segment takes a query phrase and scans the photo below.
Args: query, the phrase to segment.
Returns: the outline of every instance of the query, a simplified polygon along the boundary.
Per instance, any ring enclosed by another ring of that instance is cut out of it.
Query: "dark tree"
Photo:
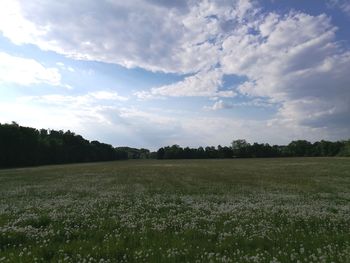
[[[127,148],[129,149],[118,148],[114,149],[111,145],[94,141],[90,142],[79,135],[77,135],[70,131],[63,131],[47,130],[43,129],[39,130],[32,128],[19,126],[16,122],[11,124],[0,124],[0,167],[12,167],[27,166],[49,164],[58,164],[80,162],[110,161],[112,160],[127,159],[132,151],[133,155],[132,158],[148,158],[149,154],[149,150],[145,149],[141,149]]]

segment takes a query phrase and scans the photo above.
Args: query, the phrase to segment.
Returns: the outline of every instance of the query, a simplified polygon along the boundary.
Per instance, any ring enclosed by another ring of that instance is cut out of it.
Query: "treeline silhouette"
[[[114,147],[110,145],[96,141],[88,141],[81,136],[69,131],[59,131],[42,129],[38,130],[34,128],[20,126],[14,122],[10,124],[0,124],[0,168],[40,165],[105,161],[135,159],[197,159],[220,158],[243,158],[266,157],[323,156],[350,156],[350,140],[333,142],[324,140],[313,143],[303,140],[293,141],[289,144],[284,146],[255,143],[251,144],[244,140],[237,140],[233,141],[231,146],[226,146],[190,148],[188,147],[183,148],[178,145],[163,147],[155,152],[151,152],[147,149],[141,148],[141,149],[126,147]]]
[[[262,144],[256,143],[251,144],[244,140],[241,139],[233,141],[231,147],[213,146],[209,147],[189,148],[190,147],[183,148],[178,145],[163,147],[158,150],[156,155],[158,159],[198,159],[221,158],[239,158],[284,157],[310,157],[343,156],[350,156],[350,140],[346,141],[339,141],[333,142],[324,140],[313,143],[303,140],[297,140],[292,142],[285,146],[274,145],[272,146],[266,143]]]
[[[81,136],[77,135],[70,131],[63,132],[63,131],[48,130],[44,129],[38,130],[33,128],[20,126],[14,122],[11,124],[0,124],[0,167],[17,167],[38,165],[89,162],[108,161],[125,159],[140,158],[146,158],[149,154],[149,150],[145,149],[138,149],[126,147],[120,147],[114,148],[110,145],[96,141],[88,141]]]

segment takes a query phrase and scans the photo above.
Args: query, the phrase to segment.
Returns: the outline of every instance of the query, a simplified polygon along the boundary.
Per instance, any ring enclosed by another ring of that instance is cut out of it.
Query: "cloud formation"
[[[343,12],[349,16],[350,16],[350,2],[347,0],[327,0],[328,6],[331,8],[337,8],[339,9]]]
[[[57,68],[47,68],[35,60],[31,59],[14,56],[8,54],[0,51],[0,83],[10,83],[27,86],[29,85],[43,83],[49,84],[55,86],[61,85],[61,76]]]
[[[109,91],[100,90],[98,91],[90,92],[86,94],[82,95],[66,95],[54,94],[38,96],[28,96],[19,98],[22,101],[33,101],[42,103],[50,105],[60,105],[66,107],[70,104],[75,107],[83,106],[87,106],[87,107],[95,105],[102,101],[109,102],[116,102],[120,101],[121,102],[129,100],[127,97],[120,96],[117,92],[113,92]]]
[[[308,129],[350,132],[350,51],[347,46],[337,42],[337,29],[332,23],[331,18],[324,14],[312,15],[299,11],[292,11],[283,14],[264,10],[257,2],[248,0],[164,1],[155,0],[109,1],[80,0],[63,2],[39,0],[26,1],[16,0],[3,0],[0,5],[0,29],[5,37],[17,44],[31,43],[45,50],[51,50],[76,59],[91,60],[117,64],[127,67],[138,67],[151,71],[170,72],[185,76],[183,80],[175,83],[136,92],[136,96],[141,99],[192,96],[232,98],[238,94],[254,100],[259,99],[279,105],[275,117],[269,124],[302,130]],[[59,78],[54,69],[45,69],[32,62],[38,77],[26,80],[27,83],[34,83],[39,80],[57,85]],[[223,80],[226,75],[243,77],[248,80],[227,90],[222,90]],[[224,102],[220,98],[211,108],[215,110],[231,108],[238,104]],[[329,0],[330,5],[341,7],[347,12],[348,5],[346,1],[338,0]],[[94,96],[104,97],[106,93]],[[25,69],[20,69],[26,75]]]
[[[181,73],[193,73],[211,68],[218,60],[218,53],[221,44],[220,40],[224,34],[238,23],[245,23],[254,11],[253,6],[250,1],[221,0],[217,1],[177,1],[173,3],[169,1],[143,1],[139,0],[125,1],[107,1],[79,0],[71,2],[56,2],[41,0],[26,1],[18,0],[2,0],[0,11],[0,29],[6,37],[17,44],[29,43],[34,44],[45,50],[52,50],[74,58],[114,63],[129,67],[140,67],[153,71]]]
[[[66,95],[56,94],[37,96],[25,96],[17,98],[15,102],[4,102],[0,103],[0,111],[9,113],[2,117],[2,121],[9,122],[15,120],[24,125],[39,128],[61,129],[70,130],[78,133],[91,140],[99,140],[104,142],[108,142],[116,146],[121,146],[148,147],[154,149],[163,145],[177,141],[181,142],[181,135],[183,135],[183,131],[180,124],[181,120],[160,113],[156,110],[141,110],[126,103],[124,97],[120,97],[117,93],[102,90],[97,92],[91,92],[80,95]]]
[[[204,107],[204,109],[209,110],[213,110],[215,111],[225,109],[231,109],[241,107],[250,107],[267,108],[271,108],[276,106],[275,104],[268,101],[261,99],[258,98],[243,102],[237,103],[227,102],[221,99],[215,101],[213,105],[208,107],[209,106]]]
[[[138,98],[142,99],[146,99],[164,97],[180,97],[191,96],[214,97],[233,97],[237,94],[233,90],[229,90],[221,91],[219,89],[223,84],[222,78],[224,74],[219,70],[211,70],[209,71],[202,71],[194,75],[187,77],[182,81],[172,84],[159,87],[152,88],[149,92],[145,91],[137,92],[135,94]]]
[[[301,13],[290,13],[282,17],[271,13],[258,24],[258,33],[245,35],[238,37],[234,36],[226,39],[223,45],[223,51],[227,54],[222,58],[222,63],[224,72],[233,74],[244,75],[248,77],[248,81],[238,87],[239,92],[252,97],[256,96],[265,97],[282,104],[278,116],[302,125],[333,127],[338,121],[350,123],[350,119],[346,118],[349,114],[350,88],[349,90],[350,77],[347,72],[350,67],[350,52],[341,47],[335,40],[335,33],[336,29],[331,23],[329,18],[325,15],[313,16]]]
[[[0,111],[9,113],[4,121],[16,120],[23,125],[27,125],[38,128],[44,128],[72,130],[91,140],[98,140],[111,143],[115,146],[122,146],[147,147],[154,150],[161,146],[177,144],[194,147],[210,145],[226,145],[234,139],[240,139],[243,133],[248,141],[283,143],[291,139],[303,138],[310,140],[321,134],[323,138],[332,138],[324,128],[318,128],[296,127],[287,123],[282,123],[278,120],[264,121],[250,120],[235,118],[211,116],[207,117],[195,114],[189,115],[184,115],[179,112],[166,112],[155,109],[142,109],[124,104],[119,101],[111,101],[107,104],[101,105],[101,99],[92,98],[91,93],[74,96],[51,95],[24,97],[18,98],[16,102],[9,103],[5,102],[0,104]],[[215,134],[221,136],[213,136]]]

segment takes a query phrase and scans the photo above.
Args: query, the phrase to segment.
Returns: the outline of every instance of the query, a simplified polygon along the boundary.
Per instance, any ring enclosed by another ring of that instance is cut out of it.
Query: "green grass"
[[[280,159],[187,160],[163,160],[125,161],[102,163],[48,166],[7,170],[0,170],[0,262],[216,262],[299,262],[350,262],[350,158],[284,158]]]

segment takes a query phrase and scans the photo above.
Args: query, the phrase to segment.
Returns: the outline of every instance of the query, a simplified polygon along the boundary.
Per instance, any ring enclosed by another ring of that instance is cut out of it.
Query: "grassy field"
[[[282,159],[185,160],[150,160],[52,166],[6,170],[0,170],[0,262],[216,262],[350,262],[350,158],[286,158]]]

